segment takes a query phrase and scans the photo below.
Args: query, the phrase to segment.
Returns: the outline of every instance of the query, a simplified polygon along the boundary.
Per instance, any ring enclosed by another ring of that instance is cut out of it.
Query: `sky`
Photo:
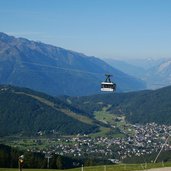
[[[30,39],[30,40],[39,41],[67,49],[83,53],[90,56],[95,56],[101,58],[126,59],[131,58],[154,58],[171,57],[171,0],[0,0],[0,31],[17,37],[22,37]]]

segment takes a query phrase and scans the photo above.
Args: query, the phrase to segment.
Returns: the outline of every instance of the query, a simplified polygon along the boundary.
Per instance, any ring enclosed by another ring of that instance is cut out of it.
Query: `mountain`
[[[26,39],[22,38],[16,38],[0,32],[0,84],[8,84],[23,87],[31,88],[31,89],[47,93],[47,94],[55,96],[60,95],[70,95],[74,96],[83,95],[88,95],[95,94],[100,92],[100,82],[104,80],[105,73],[109,73],[113,75],[113,79],[117,84],[117,91],[125,91],[145,89],[145,85],[143,81],[135,78],[124,73],[119,70],[112,67],[103,61],[97,58],[89,56],[61,48],[39,42],[30,41]]]
[[[68,105],[58,99],[45,94],[33,91],[29,89],[10,86],[5,85],[0,87],[0,136],[4,136],[16,134],[29,135],[35,135],[39,132],[44,133],[48,133],[52,132],[58,134],[77,134],[79,133],[84,134],[95,132],[98,130],[98,125],[94,123],[94,120],[87,117],[85,115],[82,111]]]
[[[70,105],[72,105],[81,110],[87,112],[92,118],[95,111],[103,111],[104,107],[109,112],[112,114],[120,115],[124,115],[126,116],[126,120],[133,124],[138,123],[145,124],[143,123],[155,122],[161,124],[171,124],[171,86],[170,86],[156,90],[147,90],[143,91],[126,93],[104,94],[91,96],[81,97],[68,97],[62,98],[61,96],[61,100],[66,101],[68,101]]]
[[[123,72],[129,74],[127,75],[131,75],[137,78],[141,78],[144,74],[146,70],[142,67],[131,64],[125,61],[113,59],[107,58],[108,59],[104,58],[104,61],[111,65],[113,67],[122,71]]]
[[[161,87],[162,87],[166,86],[171,85],[171,59],[164,59],[162,62],[155,66],[149,69],[146,74],[145,77],[148,87],[150,87],[154,89]]]
[[[154,58],[146,58],[138,59],[140,58],[135,59],[131,58],[133,59],[125,59],[124,61],[127,63],[137,67],[144,68],[142,69],[147,70],[153,67],[158,65],[164,61],[166,59],[164,58],[156,58],[158,59]]]
[[[145,59],[131,59],[123,61],[116,60],[112,59],[103,59],[112,66],[118,69],[119,69],[125,73],[126,73],[140,79],[144,80],[146,84],[148,89],[155,89],[171,85],[171,60],[170,58],[166,58],[156,59],[149,58]]]
[[[156,90],[149,90],[136,92],[124,93],[117,93],[93,95],[94,96],[76,97],[62,96],[57,98],[25,88],[13,87],[15,86],[2,85],[0,88],[0,136],[4,136],[17,134],[22,135],[35,135],[38,133],[48,134],[50,133],[66,135],[77,134],[86,134],[98,132],[103,127],[107,128],[111,126],[101,122],[94,117],[94,112],[101,111],[120,116],[120,115],[124,115],[127,121],[134,124],[137,123],[145,124],[143,123],[155,122],[161,124],[171,124],[171,86]]]

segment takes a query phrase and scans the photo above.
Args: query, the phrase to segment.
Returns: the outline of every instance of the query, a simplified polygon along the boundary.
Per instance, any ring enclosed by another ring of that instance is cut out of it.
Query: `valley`
[[[110,1],[100,0],[64,0],[38,1],[30,0],[24,1],[20,0],[14,1],[6,0],[0,2],[0,21],[1,25],[0,36],[0,171],[49,171],[56,170],[63,171],[67,170],[74,171],[137,171],[141,170],[148,171],[171,170],[171,45],[171,1],[151,0]]]
[[[168,136],[171,131],[171,126],[164,125],[160,125],[153,123],[149,123],[145,125],[138,125],[126,124],[121,117],[117,118],[115,115],[115,120],[110,120],[110,117],[106,118],[110,127],[110,128],[105,127],[101,127],[100,131],[94,134],[84,135],[79,134],[70,136],[60,136],[53,132],[47,135],[42,132],[38,132],[38,136],[32,137],[14,136],[4,137],[0,142],[1,143],[20,149],[27,151],[33,152],[37,152],[55,154],[66,156],[78,159],[89,158],[94,158],[94,156],[98,156],[99,159],[108,160],[112,163],[120,163],[124,161],[127,162],[131,161],[131,158],[134,157],[140,158],[140,162],[149,162],[154,161],[155,157],[162,147]],[[171,145],[170,147],[171,137],[165,145],[163,152],[171,151]],[[100,122],[105,122],[100,119]],[[161,158],[158,159],[161,161]],[[121,120],[118,119],[121,118]]]
[[[70,97],[62,96],[58,98],[53,97],[40,92],[36,92],[29,89],[10,86],[5,85],[0,87],[0,99],[4,98],[1,102],[1,114],[3,121],[2,123],[11,124],[15,131],[13,133],[9,131],[5,136],[2,134],[0,142],[1,144],[5,144],[14,148],[34,153],[52,154],[70,157],[81,160],[91,159],[94,160],[94,157],[100,161],[105,159],[105,162],[113,163],[132,162],[133,159],[136,162],[149,162],[154,161],[157,154],[160,150],[171,132],[171,127],[169,119],[158,122],[160,115],[156,118],[155,122],[145,122],[141,119],[136,123],[129,119],[130,109],[131,109],[132,116],[136,115],[137,108],[135,106],[142,104],[142,112],[146,111],[146,105],[143,101],[147,97],[152,107],[157,102],[154,100],[150,101],[149,97],[162,96],[163,101],[158,105],[157,109],[163,109],[163,105],[166,106],[164,114],[170,113],[170,102],[168,94],[171,89],[171,87],[168,87],[154,91],[146,91],[126,93],[106,94],[82,97]],[[170,161],[170,156],[167,154],[171,151],[170,138],[169,138],[164,147],[158,162],[162,160]],[[30,126],[30,130],[19,129],[19,123],[17,127],[13,121],[5,122],[9,119],[14,117],[18,119],[17,123],[25,122],[27,126]],[[38,115],[40,125],[33,127]],[[10,117],[4,119],[4,113],[7,110]],[[29,124],[25,121],[24,117],[29,117],[27,116],[32,115],[29,120]],[[151,116],[143,114],[144,119],[150,120],[144,117]],[[43,117],[42,113],[46,113],[45,118]],[[60,113],[60,117],[54,117]],[[62,126],[62,131],[58,128]],[[66,118],[63,122],[62,117]],[[161,110],[156,110],[155,113],[156,113]],[[22,117],[19,115],[22,111]],[[73,126],[69,125],[73,122]],[[6,103],[9,101],[10,96],[10,103]],[[1,124],[0,127],[5,126]],[[35,118],[33,121],[30,119]],[[7,105],[3,106],[4,103]],[[48,122],[47,117],[49,117]]]
[[[0,79],[0,83],[5,85],[0,85],[0,144],[5,144],[17,150],[22,150],[31,154],[39,153],[43,155],[50,154],[54,157],[56,161],[60,162],[57,156],[68,157],[75,160],[79,160],[79,166],[81,161],[87,165],[105,164],[132,163],[154,162],[158,152],[163,148],[162,152],[156,162],[166,161],[166,162],[171,160],[169,153],[171,150],[171,137],[166,141],[171,132],[171,118],[170,114],[171,110],[171,88],[170,86],[155,90],[142,90],[146,88],[144,80],[150,80],[150,76],[146,77],[146,72],[156,73],[159,65],[164,66],[162,72],[162,78],[166,77],[164,72],[169,73],[167,60],[153,62],[151,61],[141,61],[137,67],[133,65],[114,60],[107,60],[107,63],[95,57],[90,57],[83,54],[38,42],[30,41],[26,39],[16,38],[0,32],[0,48],[2,44],[4,49],[0,55],[0,66],[1,72]],[[117,93],[99,93],[100,85],[102,78],[102,73],[106,73],[106,71],[114,73],[114,79],[117,86]],[[74,167],[71,162],[70,166],[64,165],[64,167]],[[152,63],[154,68],[149,68]],[[54,168],[59,167],[54,163]],[[148,68],[143,68],[148,64]],[[10,55],[6,52],[11,51]],[[63,158],[64,163],[67,159]]]

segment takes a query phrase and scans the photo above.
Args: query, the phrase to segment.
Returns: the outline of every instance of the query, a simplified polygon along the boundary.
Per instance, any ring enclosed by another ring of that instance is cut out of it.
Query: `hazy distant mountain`
[[[140,67],[144,68],[144,73],[139,77],[137,78],[140,78],[145,81],[148,89],[155,89],[163,87],[170,85],[171,85],[171,58],[162,58],[158,59],[149,58],[145,59],[129,60],[129,62],[136,65],[136,66],[140,66]],[[135,74],[134,76],[136,76]]]
[[[124,59],[126,60],[123,60],[129,64],[133,65],[137,67],[144,68],[142,69],[147,70],[153,67],[158,65],[164,61],[166,59],[162,58],[158,59],[157,57],[157,59],[153,58],[144,58],[140,59],[138,58],[136,59]]]
[[[104,59],[104,61],[111,65],[113,67],[117,69],[122,71],[123,72],[129,74],[127,75],[131,75],[137,78],[139,78],[143,77],[144,74],[146,70],[144,68],[137,65],[137,66],[121,60],[117,60],[108,58],[106,59]]]
[[[104,74],[109,73],[114,76],[114,80],[117,84],[117,90],[122,91],[137,90],[142,89],[145,87],[144,83],[140,80],[134,78],[112,67],[103,61],[97,58],[93,57],[89,57],[83,54],[64,49],[50,45],[38,42],[30,41],[26,39],[9,36],[3,33],[0,33],[0,84],[8,84],[31,88],[32,89],[44,92],[54,96],[59,95],[88,95],[98,93],[100,92],[100,82],[104,80]]]
[[[155,88],[163,87],[169,85],[171,85],[171,59],[166,59],[159,64],[151,68],[147,71],[145,76],[147,81],[146,80],[148,87]]]
[[[156,59],[149,58],[147,59],[127,59],[123,61],[116,60],[110,59],[104,59],[105,61],[114,67],[124,72],[137,78],[141,79],[145,81],[148,89],[155,89],[170,85],[171,85],[171,59],[166,58]]]

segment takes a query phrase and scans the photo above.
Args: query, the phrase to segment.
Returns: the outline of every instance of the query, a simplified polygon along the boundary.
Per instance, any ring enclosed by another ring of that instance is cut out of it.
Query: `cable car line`
[[[60,67],[57,66],[47,65],[37,63],[29,62],[22,61],[22,63],[35,65],[45,67],[59,69],[69,71],[81,73],[83,73],[97,75],[104,75],[100,73],[98,73],[90,72],[78,70],[76,69],[72,69]],[[101,91],[110,92],[114,92],[116,89],[116,84],[112,82],[110,77],[113,76],[109,74],[105,74],[106,78],[106,80],[102,82],[101,83]]]
[[[154,161],[155,164],[160,155],[163,149],[166,145],[170,137],[170,136],[169,134],[161,148]]]
[[[37,63],[29,62],[22,61],[22,63],[31,64],[39,66],[51,68],[64,70],[69,71],[81,73],[91,74],[98,75],[104,75],[102,73],[98,73],[85,71],[80,70],[76,69],[65,68],[56,66],[48,65],[41,64]]]

